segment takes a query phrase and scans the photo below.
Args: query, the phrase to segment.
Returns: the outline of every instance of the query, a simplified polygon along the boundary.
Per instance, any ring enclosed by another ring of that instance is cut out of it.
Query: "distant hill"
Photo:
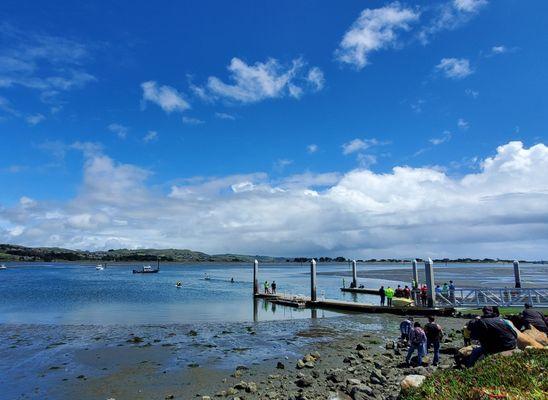
[[[152,262],[158,259],[163,262],[252,262],[255,258],[262,262],[285,262],[289,259],[282,257],[256,256],[233,254],[227,254],[211,255],[201,252],[194,251],[186,249],[143,249],[134,250],[126,249],[120,249],[104,251],[89,251],[75,250],[53,247],[40,247],[32,248],[23,246],[6,244],[0,244],[0,260],[7,261],[89,261],[120,262],[143,261]]]

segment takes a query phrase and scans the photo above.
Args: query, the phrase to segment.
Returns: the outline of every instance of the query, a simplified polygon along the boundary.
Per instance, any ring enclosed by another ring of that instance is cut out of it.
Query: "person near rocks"
[[[392,305],[392,300],[394,296],[395,292],[394,289],[389,286],[385,289],[385,293],[387,302],[387,306],[391,307]]]
[[[462,331],[464,346],[470,346],[471,344],[471,342],[470,331],[468,327],[468,323],[466,323],[463,327]]]
[[[524,309],[521,313],[521,317],[522,317],[527,329],[531,326],[534,326],[538,330],[548,334],[548,328],[545,319],[544,315],[540,312],[534,309],[531,304],[527,303],[524,305]]]
[[[422,365],[422,358],[424,355],[425,345],[427,340],[426,335],[424,331],[421,327],[420,322],[415,322],[414,325],[409,334],[409,347],[406,358],[406,364],[410,365],[411,358],[415,350],[417,350],[417,363],[419,366]]]
[[[428,303],[428,299],[427,286],[426,284],[423,284],[420,290],[420,295],[421,303],[423,307],[426,307]]]
[[[398,285],[396,289],[395,288],[395,292],[394,297],[399,298],[403,297],[403,291],[401,287],[401,285]]]
[[[384,286],[381,286],[378,292],[380,297],[380,305],[383,306],[385,305],[386,294],[385,291]]]
[[[277,286],[275,281],[272,281],[271,288],[271,290],[272,294],[276,294],[276,292]]]
[[[401,341],[407,342],[409,339],[409,335],[411,330],[413,326],[413,317],[408,317],[400,323],[400,331],[401,335],[400,337]]]
[[[265,294],[269,294],[270,292],[269,288],[269,284],[268,281],[265,281],[264,284],[264,292]]]
[[[480,347],[475,348],[470,355],[468,362],[469,367],[473,366],[478,360],[486,355],[494,354],[509,350],[515,349],[517,345],[517,333],[510,325],[501,318],[493,313],[493,308],[487,306],[483,308],[483,316],[470,321],[467,328],[470,330],[470,339],[479,341]]]
[[[432,346],[434,352],[433,361],[434,366],[438,365],[440,356],[440,347],[441,339],[443,335],[443,331],[441,326],[435,322],[435,316],[429,316],[428,319],[429,322],[425,325],[424,330],[426,335],[427,341],[427,353]]]

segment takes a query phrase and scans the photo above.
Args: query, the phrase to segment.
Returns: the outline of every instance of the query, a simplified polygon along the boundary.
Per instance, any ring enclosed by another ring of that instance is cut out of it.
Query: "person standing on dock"
[[[410,365],[411,358],[416,348],[417,351],[417,365],[420,366],[422,365],[422,358],[424,354],[425,346],[427,340],[426,335],[424,331],[421,327],[420,322],[415,322],[413,327],[410,332],[409,337],[409,347],[406,358],[406,364]]]
[[[386,290],[385,288],[385,293],[387,300],[387,306],[391,307],[392,305],[392,300],[394,296],[395,291],[389,286]]]
[[[427,286],[426,284],[423,284],[420,290],[420,294],[421,302],[422,306],[425,307],[427,306],[428,297]]]
[[[272,291],[272,294],[276,294],[276,290],[277,286],[275,281],[272,281],[271,287]]]
[[[385,300],[386,296],[384,286],[381,286],[378,292],[380,297],[380,305],[383,306],[385,305]]]
[[[450,280],[449,283],[449,297],[451,304],[455,305],[455,290],[456,288],[452,280]]]
[[[434,354],[433,361],[433,365],[436,366],[438,365],[440,356],[440,347],[441,339],[443,335],[443,331],[441,326],[435,322],[434,316],[429,316],[428,319],[429,322],[425,325],[424,329],[427,339],[427,353],[432,346]]]
[[[266,294],[270,294],[269,286],[268,281],[265,281],[264,284],[264,293]]]

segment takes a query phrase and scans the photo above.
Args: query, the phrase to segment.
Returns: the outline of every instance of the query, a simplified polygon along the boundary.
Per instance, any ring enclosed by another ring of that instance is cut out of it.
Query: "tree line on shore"
[[[342,256],[334,257],[323,256],[319,257],[276,257],[252,255],[226,254],[210,255],[202,252],[185,249],[112,249],[104,251],[95,251],[75,250],[53,247],[37,247],[33,248],[24,246],[8,244],[0,244],[0,261],[25,261],[30,262],[37,261],[48,262],[59,261],[126,262],[154,262],[158,261],[163,262],[234,262],[238,263],[251,262],[256,259],[264,263],[307,263],[314,259],[320,263],[348,263],[353,260]],[[514,260],[485,258],[481,259],[473,258],[462,258],[454,259],[444,258],[432,260],[437,263],[509,263]],[[410,259],[392,258],[372,258],[355,260],[359,263],[397,263],[410,262]],[[423,259],[417,258],[417,262],[423,262]],[[537,263],[544,263],[542,260]]]

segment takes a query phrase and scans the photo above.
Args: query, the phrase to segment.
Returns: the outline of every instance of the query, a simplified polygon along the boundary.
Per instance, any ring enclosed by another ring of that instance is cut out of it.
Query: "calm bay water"
[[[107,325],[112,324],[138,324],[252,321],[254,316],[254,303],[252,299],[252,266],[239,264],[165,265],[158,274],[131,274],[133,266],[123,265],[113,265],[102,271],[96,270],[94,265],[65,264],[24,264],[10,263],[8,270],[0,271],[0,323],[79,324]],[[437,267],[437,277],[443,281],[451,279],[468,287],[471,283],[503,287],[513,282],[511,265],[450,265]],[[260,265],[260,282],[276,280],[279,292],[309,295],[309,265],[283,265]],[[339,291],[343,276],[349,282],[350,267],[344,264],[330,265],[319,264],[318,269],[318,295],[333,299],[353,300],[357,298]],[[410,265],[359,265],[360,281],[367,287],[378,287],[382,284],[405,281],[410,269]],[[310,310],[294,310],[260,302],[255,314],[260,321],[277,319],[310,318]],[[522,280],[538,286],[548,286],[548,265],[523,265],[522,270]],[[373,296],[361,295],[356,299],[361,302],[374,303],[378,300]],[[179,280],[183,282],[183,288],[176,288],[175,283]],[[207,272],[211,280],[202,279]],[[335,315],[323,311],[322,316]]]

